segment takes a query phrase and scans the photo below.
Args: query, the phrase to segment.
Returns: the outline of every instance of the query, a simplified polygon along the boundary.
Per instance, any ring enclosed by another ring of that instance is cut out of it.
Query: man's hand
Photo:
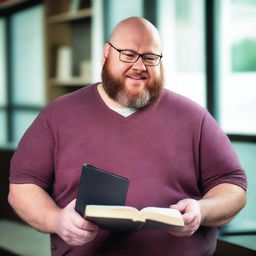
[[[8,198],[9,202],[21,218],[24,220],[40,232],[51,233],[57,233],[64,241],[72,246],[82,245],[92,240],[96,237],[99,228],[92,223],[87,221],[74,210],[76,200],[71,201],[65,208],[61,209],[56,204],[46,191],[39,186],[34,184],[10,184],[10,190]]]
[[[198,200],[190,199],[184,199],[180,201],[176,204],[169,207],[175,209],[176,209],[182,212],[185,225],[184,227],[174,227],[169,230],[169,233],[176,236],[191,236],[199,227],[201,225],[209,227],[217,227],[222,226],[226,224],[245,206],[246,202],[246,193],[244,189],[236,185],[227,183],[223,183],[216,186],[211,189],[204,195],[202,199]]]
[[[56,223],[55,227],[56,231],[55,232],[67,243],[72,246],[77,246],[85,244],[89,242],[95,238],[97,234],[97,232],[99,228],[95,225],[92,223],[87,221],[78,214],[74,209],[76,200],[72,200],[66,207],[59,211],[56,217]]]
[[[199,227],[201,223],[202,218],[200,209],[200,205],[198,201],[193,199],[182,199],[184,200],[180,200],[177,204],[173,205],[170,206],[170,208],[179,210],[183,215],[183,218],[185,226],[181,227],[174,227],[168,230],[169,233],[175,236],[181,236],[179,237],[186,236],[191,236]]]

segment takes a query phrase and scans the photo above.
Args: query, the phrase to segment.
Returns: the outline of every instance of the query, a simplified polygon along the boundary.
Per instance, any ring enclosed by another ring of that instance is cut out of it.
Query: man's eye
[[[152,55],[145,55],[143,58],[146,60],[152,61],[157,59],[157,57]]]
[[[134,58],[136,55],[133,53],[126,52],[122,54],[125,55],[123,56],[130,58]]]

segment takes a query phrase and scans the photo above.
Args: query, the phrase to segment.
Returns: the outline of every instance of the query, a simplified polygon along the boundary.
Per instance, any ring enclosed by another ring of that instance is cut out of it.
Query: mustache
[[[149,76],[145,73],[132,72],[132,73],[130,72],[128,73],[124,76],[137,79],[141,79],[144,80],[149,78]]]
[[[160,73],[159,77],[153,79],[153,81],[149,82],[150,75],[151,74],[147,71],[132,70],[132,69],[124,71],[123,73],[118,76],[113,75],[114,70],[111,71],[110,63],[107,59],[102,68],[101,74],[103,87],[109,97],[118,102],[122,105],[128,107],[136,108],[137,109],[145,107],[159,98],[162,92],[164,84],[163,73],[162,66],[160,66]],[[126,87],[125,85],[126,81],[125,78],[128,78],[145,80],[145,87],[143,91],[139,94],[135,95],[129,93],[129,91],[126,91]]]

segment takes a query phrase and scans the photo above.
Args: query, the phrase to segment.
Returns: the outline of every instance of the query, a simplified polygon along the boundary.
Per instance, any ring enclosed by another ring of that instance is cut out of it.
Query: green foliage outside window
[[[244,40],[239,42],[233,45],[232,50],[232,71],[235,72],[256,72],[256,40],[254,39],[246,39]]]

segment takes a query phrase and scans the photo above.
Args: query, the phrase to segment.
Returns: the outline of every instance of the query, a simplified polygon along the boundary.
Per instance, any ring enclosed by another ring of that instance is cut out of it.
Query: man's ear
[[[110,46],[108,43],[105,43],[103,50],[102,64],[103,66],[109,54]]]

